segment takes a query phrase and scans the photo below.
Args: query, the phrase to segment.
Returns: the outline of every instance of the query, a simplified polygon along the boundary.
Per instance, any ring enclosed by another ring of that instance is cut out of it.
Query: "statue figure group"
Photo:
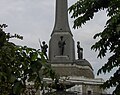
[[[83,48],[80,47],[80,42],[78,40],[77,45],[77,47],[78,59],[82,59],[83,57]]]
[[[59,40],[58,44],[60,55],[63,55],[64,53],[64,48],[66,44],[64,39],[63,41],[63,36],[60,36],[60,42]]]
[[[63,36],[60,36],[60,41],[58,41],[59,52],[61,56],[62,55],[64,54],[64,50],[66,43],[64,39],[63,41]],[[44,42],[46,41],[43,41],[41,46],[41,44],[40,42],[41,50],[47,59],[48,59],[47,52],[48,45]],[[78,40],[77,45],[77,47],[78,59],[82,59],[83,57],[83,48],[80,47],[80,42]]]

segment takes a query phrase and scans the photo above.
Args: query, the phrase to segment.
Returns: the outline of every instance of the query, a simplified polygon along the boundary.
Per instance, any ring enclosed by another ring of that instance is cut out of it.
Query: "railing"
[[[73,92],[54,92],[52,93],[47,93],[44,95],[54,95],[52,94],[57,95],[113,95],[111,94],[106,94],[96,93],[98,92],[94,93],[92,93],[88,94],[90,93],[85,93]]]

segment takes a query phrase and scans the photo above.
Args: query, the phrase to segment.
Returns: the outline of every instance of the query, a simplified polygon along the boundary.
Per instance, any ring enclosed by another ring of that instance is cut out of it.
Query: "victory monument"
[[[96,95],[100,95],[105,93],[99,86],[104,82],[103,79],[99,78],[100,79],[96,79],[94,75],[92,66],[91,65],[87,60],[83,58],[83,48],[81,48],[79,40],[77,43],[77,54],[78,56],[76,60],[75,56],[75,41],[74,41],[72,33],[69,26],[68,19],[68,11],[67,13],[68,5],[67,0],[56,0],[56,9],[55,20],[55,24],[53,30],[51,34],[51,38],[50,39],[48,49],[49,47],[49,52],[48,57],[46,57],[48,61],[48,64],[51,64],[52,67],[55,71],[61,78],[64,77],[70,77],[65,81],[70,85],[74,85],[70,88],[66,89],[66,91],[73,92],[73,94],[61,94],[61,95]],[[55,95],[60,95],[59,93]],[[53,95],[51,94],[46,94],[49,95]],[[49,82],[49,79],[48,80]]]
[[[51,34],[51,37],[49,43],[49,58],[48,62],[50,63],[52,67],[59,76],[60,74],[60,77],[65,77],[65,76],[69,77],[68,82],[71,83],[75,84],[74,86],[68,89],[67,90],[67,91],[71,91],[76,92],[82,95],[83,94],[89,95],[93,95],[93,94],[97,93],[97,95],[104,93],[104,91],[103,90],[99,88],[99,85],[103,83],[103,80],[101,79],[96,79],[93,72],[93,69],[90,63],[85,59],[83,59],[83,48],[80,47],[80,43],[78,40],[77,45],[77,51],[78,57],[79,58],[75,59],[75,44],[72,33],[69,26],[68,19],[68,11],[67,13],[68,5],[67,0],[56,0],[56,9],[55,20],[55,24],[53,30]]]
[[[50,41],[49,42],[49,60],[52,66],[56,71],[58,73],[62,76],[83,76],[89,78],[94,78],[93,69],[91,65],[87,60],[83,59],[83,55],[81,51],[80,42],[78,42],[77,48],[78,56],[78,60],[75,59],[75,47],[74,42],[75,44],[72,33],[69,27],[68,19],[68,15],[67,8],[68,10],[67,4],[67,0],[56,0],[56,8],[55,23],[54,28],[52,32]]]

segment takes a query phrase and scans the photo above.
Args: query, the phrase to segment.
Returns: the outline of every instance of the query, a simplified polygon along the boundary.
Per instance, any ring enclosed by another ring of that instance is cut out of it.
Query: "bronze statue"
[[[58,43],[60,54],[61,55],[63,55],[64,51],[64,47],[66,44],[64,39],[63,41],[63,36],[60,36],[60,41]]]
[[[78,40],[77,45],[77,47],[78,59],[82,59],[83,57],[83,48],[80,47],[80,42]]]
[[[45,43],[45,41],[42,42],[43,45],[42,46],[40,43],[41,49],[46,58],[48,59],[47,52],[48,45]]]

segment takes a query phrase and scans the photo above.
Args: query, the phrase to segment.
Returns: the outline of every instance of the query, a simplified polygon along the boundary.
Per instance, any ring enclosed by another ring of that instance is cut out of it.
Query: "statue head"
[[[43,41],[42,43],[44,46],[45,42],[45,41]]]
[[[78,44],[80,44],[79,40],[77,43]]]
[[[60,36],[61,39],[63,39],[63,36]]]

